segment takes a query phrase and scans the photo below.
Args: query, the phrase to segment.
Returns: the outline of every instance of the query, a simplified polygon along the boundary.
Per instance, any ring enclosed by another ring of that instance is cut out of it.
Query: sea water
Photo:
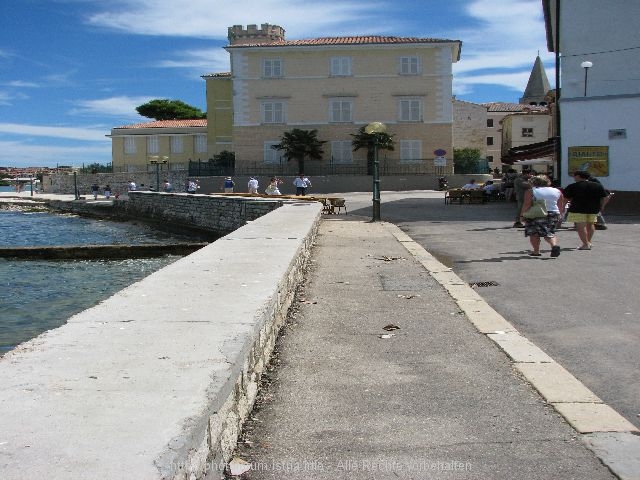
[[[62,326],[69,317],[96,304],[117,292],[180,258],[178,255],[153,258],[115,260],[35,261],[0,258],[0,355],[47,330]],[[0,210],[0,247],[28,246],[172,243],[199,240],[187,235],[163,232],[141,224],[96,220],[75,216]]]

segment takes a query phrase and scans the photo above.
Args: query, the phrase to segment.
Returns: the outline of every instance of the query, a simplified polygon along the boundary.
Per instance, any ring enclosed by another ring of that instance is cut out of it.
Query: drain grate
[[[482,282],[470,282],[469,285],[473,288],[488,287],[495,286],[499,286],[499,283],[494,281],[484,281]]]

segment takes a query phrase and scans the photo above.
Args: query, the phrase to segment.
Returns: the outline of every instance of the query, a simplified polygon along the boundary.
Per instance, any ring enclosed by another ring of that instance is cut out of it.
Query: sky
[[[554,83],[554,56],[547,51],[541,0],[240,0],[10,0],[4,5],[0,31],[0,167],[12,167],[105,164],[111,162],[110,128],[152,120],[139,116],[134,108],[152,99],[177,99],[206,111],[205,82],[201,75],[230,71],[229,55],[223,48],[227,43],[228,26],[269,23],[284,27],[287,40],[333,36],[378,35],[428,37],[462,41],[461,60],[453,65],[453,93],[458,99],[476,103],[495,102],[518,102],[524,90],[537,54],[542,59],[552,87]]]

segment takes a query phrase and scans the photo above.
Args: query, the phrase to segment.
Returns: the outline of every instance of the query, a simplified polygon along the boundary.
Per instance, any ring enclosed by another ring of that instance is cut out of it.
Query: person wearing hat
[[[224,193],[233,193],[234,189],[234,185],[235,185],[231,177],[226,177],[225,180],[223,188],[224,188]]]

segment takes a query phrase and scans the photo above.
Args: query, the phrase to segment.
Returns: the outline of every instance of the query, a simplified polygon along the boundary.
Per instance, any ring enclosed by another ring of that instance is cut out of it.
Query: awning
[[[552,164],[553,160],[550,158],[534,158],[536,159],[521,160],[514,162],[513,165],[526,165],[545,164]]]
[[[501,162],[505,164],[513,164],[519,161],[534,159],[540,159],[546,157],[551,157],[555,155],[557,149],[558,141],[558,137],[552,137],[546,141],[542,142],[514,147],[508,150],[507,155],[501,157]]]

